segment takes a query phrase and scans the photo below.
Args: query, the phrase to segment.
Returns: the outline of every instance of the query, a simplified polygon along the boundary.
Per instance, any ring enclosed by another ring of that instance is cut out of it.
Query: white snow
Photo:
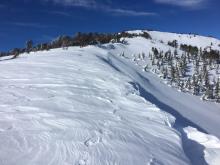
[[[170,41],[177,40],[178,42],[178,44],[185,44],[195,46],[197,46],[199,49],[200,47],[204,49],[210,47],[215,50],[220,50],[220,40],[217,39],[212,37],[207,37],[199,35],[193,34],[182,34],[166,32],[154,31],[142,30],[144,31],[138,30],[134,31],[127,31],[130,33],[136,34],[140,34],[144,32],[146,32],[150,34],[153,40],[158,42],[162,41],[166,44]]]
[[[24,55],[15,60],[1,61],[0,67],[1,71],[0,82],[1,89],[0,110],[0,165],[23,165],[27,164],[38,165],[47,165],[51,164],[58,165],[91,165],[118,164],[122,165],[135,164],[144,165],[149,164],[189,164],[189,160],[185,155],[182,146],[181,136],[176,130],[170,127],[175,121],[174,117],[167,113],[162,111],[139,95],[139,91],[134,88],[132,83],[132,79],[119,72],[100,58],[106,57],[106,51],[99,48],[90,47],[82,49],[76,48],[72,48],[67,51],[59,49],[46,52],[32,53],[30,56]]]
[[[200,132],[195,128],[189,127],[188,127],[184,129],[189,139],[193,140],[199,144],[200,144],[204,147],[204,151],[206,162],[213,165],[219,165],[220,163],[220,140],[214,136],[205,134]],[[191,147],[195,147],[197,146],[193,146]]]
[[[84,48],[72,47],[67,50],[57,49],[49,51],[33,53],[29,55],[21,55],[18,59],[1,61],[0,66],[1,71],[0,80],[1,91],[0,96],[0,165],[7,165],[83,165],[158,165],[211,164],[215,165],[219,162],[220,114],[220,105],[201,101],[199,98],[186,93],[181,93],[161,82],[160,78],[149,72],[143,72],[144,60],[138,62],[138,66],[134,66],[133,59],[136,53],[149,52],[152,46],[167,50],[172,48],[156,41],[156,33],[154,41],[144,39],[140,37],[128,39],[128,45],[118,44],[109,44],[101,46],[89,46]],[[195,141],[196,152],[190,151],[191,140]],[[118,56],[124,51],[126,58]]]

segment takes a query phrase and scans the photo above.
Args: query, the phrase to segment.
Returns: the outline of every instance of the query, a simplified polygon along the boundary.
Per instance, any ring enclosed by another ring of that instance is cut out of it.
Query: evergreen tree
[[[171,82],[171,86],[175,80],[175,67],[171,66],[170,74]]]
[[[12,60],[13,59],[14,59],[18,57],[20,53],[20,49],[16,48],[14,49],[13,49],[11,53],[13,54]]]
[[[209,79],[209,74],[207,70],[204,77],[205,87],[207,88],[208,87],[210,82]]]
[[[216,83],[215,90],[215,98],[217,102],[220,102],[220,79],[219,77]]]
[[[33,42],[34,41],[30,40],[26,42],[26,52],[29,53],[30,53],[31,49],[32,51],[33,46]]]
[[[207,88],[206,87],[205,98],[210,99],[214,99],[213,89],[212,85],[209,84]]]

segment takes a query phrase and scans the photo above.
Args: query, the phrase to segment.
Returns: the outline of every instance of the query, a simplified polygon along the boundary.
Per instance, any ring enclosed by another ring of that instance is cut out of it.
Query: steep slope
[[[142,52],[150,52],[152,46],[156,46],[159,48],[164,50],[169,49],[169,46],[161,45],[156,43],[152,43],[152,40],[147,40],[143,38],[135,38],[131,39],[127,39],[129,45],[123,45],[119,44],[114,46],[114,49],[109,50],[110,54],[109,55],[109,60],[112,62],[116,62],[116,66],[122,67],[123,72],[131,77],[140,84],[144,89],[150,93],[161,102],[166,104],[171,108],[167,108],[170,110],[169,113],[173,112],[175,114],[177,111],[182,116],[193,122],[207,132],[219,137],[220,139],[220,128],[218,127],[219,123],[220,113],[220,104],[202,101],[198,96],[194,96],[188,93],[180,92],[176,89],[169,86],[162,81],[156,74],[152,74],[151,72],[147,72],[143,71],[145,65],[148,59],[140,60],[138,62],[134,61],[134,56]],[[124,56],[119,57],[113,55],[120,55],[120,52],[124,52]]]

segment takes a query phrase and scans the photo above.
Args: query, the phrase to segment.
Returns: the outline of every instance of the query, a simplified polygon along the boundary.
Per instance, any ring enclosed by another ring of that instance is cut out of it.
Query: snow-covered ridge
[[[219,127],[220,105],[203,101],[198,98],[187,93],[181,93],[163,83],[160,78],[150,72],[145,72],[143,68],[148,58],[138,59],[138,54],[151,52],[152,46],[162,50],[174,50],[174,48],[155,40],[149,40],[138,37],[126,39],[127,44],[120,43],[83,47],[85,48],[72,47],[67,50],[57,49],[23,55],[14,60],[3,60],[0,64],[1,73],[0,80],[1,91],[0,96],[0,165],[22,165],[27,164],[46,165],[50,164],[59,165],[108,165],[135,165],[161,165],[208,164],[215,165],[219,164],[219,144],[220,132]]]
[[[166,44],[170,41],[177,40],[179,44],[185,44],[195,46],[197,46],[199,49],[200,47],[204,49],[204,48],[211,47],[211,48],[216,50],[220,50],[220,40],[212,37],[208,37],[194,34],[182,34],[166,32],[155,31],[143,30],[136,30],[132,31],[127,31],[128,33],[135,34],[141,34],[144,32],[146,32],[150,34],[153,40],[160,42],[162,41],[163,42]]]

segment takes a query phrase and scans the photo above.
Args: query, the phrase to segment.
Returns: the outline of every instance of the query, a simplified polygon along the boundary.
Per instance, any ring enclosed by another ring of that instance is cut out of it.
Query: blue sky
[[[24,47],[25,41],[31,39],[36,43],[49,41],[61,34],[74,35],[74,33],[79,31],[84,32],[114,32],[133,29],[153,29],[163,31],[190,33],[190,32],[205,35],[211,35],[220,38],[220,12],[219,8],[220,4],[220,0],[125,0],[45,0],[0,0],[0,50],[4,51],[16,47]]]

